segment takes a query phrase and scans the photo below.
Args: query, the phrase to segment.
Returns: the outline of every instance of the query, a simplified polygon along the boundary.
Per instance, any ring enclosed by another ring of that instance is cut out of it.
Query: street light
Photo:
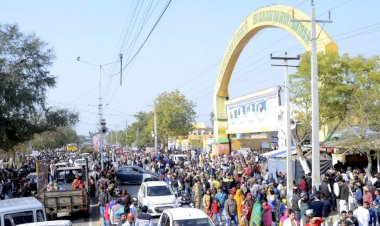
[[[100,138],[99,145],[99,149],[101,156],[101,169],[104,170],[103,155],[103,142],[104,136],[108,131],[108,130],[105,126],[105,119],[103,119],[103,114],[102,95],[102,89],[101,91],[102,83],[102,66],[113,64],[119,61],[112,62],[105,64],[96,64],[82,60],[80,56],[78,56],[76,60],[79,62],[81,62],[95,67],[99,67],[99,95],[98,99],[99,101],[98,105],[99,113],[99,122],[100,126],[99,130]]]
[[[154,105],[147,105],[149,106],[153,106],[154,114],[154,137],[155,153],[159,152],[158,151],[158,147],[157,132],[157,125],[156,110],[156,102],[154,102]]]
[[[272,64],[272,66],[279,66],[284,67],[285,94],[285,117],[284,119],[285,123],[286,145],[286,156],[287,156],[286,160],[287,180],[286,182],[287,186],[286,185],[287,194],[286,196],[288,201],[290,201],[292,197],[293,193],[293,176],[292,157],[291,142],[292,138],[291,131],[290,106],[290,85],[288,73],[288,68],[291,67],[297,67],[299,66],[294,66],[288,65],[288,61],[293,60],[298,61],[300,58],[299,54],[295,57],[288,57],[286,51],[284,57],[273,57],[271,53],[269,57],[273,60],[283,60],[284,62],[285,63],[280,65],[276,64]]]

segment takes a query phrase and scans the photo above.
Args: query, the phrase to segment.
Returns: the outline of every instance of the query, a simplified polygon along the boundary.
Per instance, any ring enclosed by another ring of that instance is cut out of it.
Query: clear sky
[[[133,114],[141,110],[147,111],[158,93],[178,89],[197,104],[197,121],[210,124],[210,113],[213,109],[213,97],[214,87],[220,63],[230,39],[242,20],[257,9],[273,4],[290,5],[310,14],[310,0],[293,0],[173,0],[168,9],[137,57],[123,73],[123,85],[119,86],[119,76],[111,76],[118,71],[119,64],[104,66],[102,76],[102,93],[104,108],[104,116],[110,129],[125,129],[127,119],[130,124],[133,120]],[[62,1],[40,0],[31,1],[26,0],[10,1],[0,0],[0,23],[18,24],[23,33],[34,33],[49,44],[55,51],[57,57],[50,72],[57,76],[57,87],[48,92],[48,102],[51,106],[64,107],[78,111],[80,115],[80,121],[77,126],[77,133],[87,135],[89,131],[95,131],[98,122],[99,68],[76,60],[79,55],[82,60],[98,65],[116,61],[121,51],[124,55],[124,60],[133,55],[146,37],[168,0],[133,0],[110,0],[106,1],[94,0],[70,0]],[[340,53],[348,53],[352,55],[362,54],[369,56],[380,53],[380,0],[320,0],[316,2],[318,19],[327,19],[327,11],[331,9],[333,24],[325,24],[325,29],[338,44]],[[283,83],[283,69],[272,67],[268,54],[282,55],[286,50],[290,56],[303,53],[303,49],[297,41],[285,31],[278,29],[265,29],[257,34],[248,44],[239,58],[229,86],[230,97],[232,98]],[[138,33],[146,15],[146,23],[138,37]],[[132,47],[133,39],[136,44]]]

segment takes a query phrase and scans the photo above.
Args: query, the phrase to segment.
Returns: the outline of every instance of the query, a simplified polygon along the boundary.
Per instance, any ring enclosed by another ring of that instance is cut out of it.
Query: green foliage
[[[195,107],[195,103],[186,99],[186,97],[177,90],[172,92],[166,92],[159,94],[155,101],[155,105],[157,117],[158,137],[161,142],[166,146],[168,141],[169,137],[187,136],[190,130],[192,130],[195,119],[196,113],[194,109]],[[153,132],[153,119],[151,118],[149,127]]]
[[[32,138],[37,133],[41,133],[48,130],[53,130],[60,126],[73,126],[78,120],[78,115],[63,109],[52,109],[46,106],[46,93],[49,88],[53,88],[56,83],[56,78],[50,74],[49,68],[52,64],[55,57],[52,49],[48,45],[33,34],[29,35],[21,33],[16,25],[4,25],[0,24],[0,123],[0,149],[7,151],[19,144]]]
[[[147,146],[151,146],[154,142],[154,140],[152,136],[152,129],[150,129],[149,124],[153,119],[153,113],[140,111],[141,112],[137,112],[134,116],[136,120],[137,121],[133,122],[130,126],[128,126],[126,141],[126,144],[131,147],[132,146],[142,147]]]
[[[360,55],[350,59],[349,62],[349,66],[351,74],[351,77],[349,81],[349,86],[352,87],[351,101],[348,105],[350,115],[353,115],[357,118],[359,126],[364,127],[368,124],[369,128],[375,130],[380,131],[380,60],[379,56],[374,56],[368,59],[364,57]],[[361,135],[364,137],[364,134]]]
[[[342,56],[335,54],[327,54],[319,53],[318,58],[319,94],[320,120],[321,126],[327,126],[331,135],[342,125],[352,126],[353,122],[352,118],[359,119],[359,126],[365,126],[369,124],[370,128],[379,129],[380,109],[380,70],[380,64],[379,57],[375,56],[367,59],[362,56],[351,57],[346,54]],[[304,53],[301,59],[300,66],[296,73],[290,76],[291,88],[291,101],[295,105],[297,118],[304,123],[296,128],[295,140],[300,143],[311,134],[311,114],[310,57],[310,53]]]
[[[32,142],[32,146],[37,150],[43,150],[59,148],[65,147],[67,143],[75,143],[79,144],[80,142],[80,138],[76,133],[75,129],[69,128],[60,127],[53,131],[47,131],[40,134],[36,134],[33,139]]]

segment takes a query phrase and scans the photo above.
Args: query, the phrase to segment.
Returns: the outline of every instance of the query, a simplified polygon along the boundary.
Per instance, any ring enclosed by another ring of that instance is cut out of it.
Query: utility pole
[[[126,139],[126,149],[128,147],[127,143],[128,139],[128,122],[126,119],[125,123],[126,121],[126,127],[125,131]]]
[[[99,122],[100,128],[103,120],[103,116],[102,99],[102,94],[101,96],[102,89],[101,91],[102,83],[102,65],[99,65],[99,106],[98,104],[99,112]],[[102,133],[100,133],[100,144],[99,146],[101,158],[100,157],[101,162],[101,166],[102,172],[104,169],[103,152],[103,141],[104,137]]]
[[[285,68],[285,108],[286,108],[284,121],[285,123],[285,127],[284,125],[285,130],[286,140],[287,156],[286,160],[287,182],[286,180],[287,186],[286,185],[287,194],[287,199],[290,203],[293,193],[293,176],[292,159],[291,142],[291,138],[290,111],[290,86],[288,74],[288,67],[297,67],[299,66],[294,66],[288,65],[288,61],[293,60],[299,60],[301,56],[293,57],[288,57],[286,51],[284,57],[273,57],[271,53],[270,58],[273,60],[284,60],[284,64],[278,65],[280,64],[272,64],[272,66],[280,66]]]
[[[123,68],[122,70],[123,66],[123,62],[122,64],[123,60],[122,62],[123,58],[123,54],[121,53],[119,54],[120,60],[120,86],[122,86],[122,74]]]
[[[318,91],[318,85],[317,50],[317,44],[316,42],[319,36],[316,35],[316,23],[332,23],[330,13],[329,11],[329,20],[316,20],[316,13],[314,0],[311,0],[311,20],[292,20],[295,22],[306,22],[311,23],[311,86],[312,108],[312,187],[318,190],[321,183],[320,172],[320,157],[319,134],[319,114]]]
[[[158,147],[157,134],[157,125],[156,110],[156,101],[154,104],[154,135],[155,149],[155,153],[159,152],[158,151]]]
[[[116,138],[115,143],[117,146],[118,138],[118,131],[116,131],[115,136],[115,140]]]
[[[102,67],[107,65],[114,64],[119,61],[112,62],[105,64],[96,64],[81,60],[82,59],[78,56],[76,60],[79,62],[85,63],[89,65],[99,67],[99,95],[98,99],[99,119],[99,139],[100,137],[99,146],[99,150],[101,157],[100,162],[101,160],[101,169],[104,170],[103,153],[103,149],[104,137],[108,131],[106,127],[105,119],[103,119],[103,114],[102,95]],[[122,59],[122,54],[120,54],[120,58]],[[101,131],[105,130],[104,131],[104,132]]]

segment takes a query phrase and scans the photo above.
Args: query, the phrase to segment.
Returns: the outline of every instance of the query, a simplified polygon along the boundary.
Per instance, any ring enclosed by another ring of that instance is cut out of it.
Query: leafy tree
[[[352,58],[346,56],[351,77],[347,82],[348,86],[352,87],[352,92],[351,99],[348,105],[349,113],[350,118],[344,123],[351,132],[349,140],[350,142],[349,147],[356,151],[366,154],[368,161],[368,165],[366,171],[368,178],[371,178],[372,159],[370,153],[371,150],[379,150],[379,147],[373,141],[367,133],[366,127],[372,129],[379,131],[380,115],[380,59],[378,55],[367,59],[360,55]],[[380,136],[377,136],[375,140],[379,140]]]
[[[157,118],[158,138],[166,147],[169,137],[187,136],[192,129],[195,121],[196,112],[194,111],[195,103],[186,99],[186,97],[178,90],[171,92],[165,92],[158,95],[155,101],[155,106]],[[152,116],[150,119],[149,127],[150,131],[153,131],[154,120]]]
[[[54,130],[58,127],[71,126],[75,124],[78,120],[78,114],[70,112],[65,109],[54,109],[46,106],[46,92],[49,88],[53,88],[56,83],[56,78],[50,74],[49,68],[52,64],[55,57],[51,48],[34,34],[27,35],[22,33],[16,25],[4,25],[0,24],[0,123],[0,149],[7,151],[11,149],[16,145],[33,138],[34,134],[43,132],[49,130]]]
[[[367,59],[361,56],[351,57],[346,54],[340,57],[336,54],[327,54],[319,53],[318,58],[319,92],[320,120],[320,126],[327,129],[328,133],[326,137],[321,143],[323,143],[330,138],[333,133],[338,129],[352,124],[352,118],[361,118],[362,126],[366,123],[372,128],[376,128],[379,123],[379,74],[379,60],[378,56]],[[311,111],[310,64],[310,53],[306,53],[301,57],[300,66],[296,73],[290,76],[291,88],[291,100],[296,110],[296,120],[303,122],[298,125],[293,133],[293,140],[296,144],[297,154],[301,161],[305,159],[301,150],[301,146],[305,140],[311,137]],[[305,172],[310,169],[304,167]]]
[[[347,113],[347,107],[351,90],[343,82],[346,78],[347,64],[336,54],[327,54],[319,53],[318,58],[319,94],[320,118],[320,126],[332,126],[331,135],[338,128],[346,117]],[[310,64],[311,65],[310,51],[302,55],[299,67],[296,73],[290,76],[290,82],[291,86],[290,90],[291,94],[291,101],[294,106],[296,106],[296,120],[302,122],[302,124],[297,126],[293,134],[293,141],[294,141],[299,159],[305,171],[306,172],[310,172],[302,152],[301,147],[305,140],[311,138],[311,107],[311,86],[310,82],[311,76]]]
[[[128,146],[132,146],[132,143],[139,147],[142,147],[153,144],[152,130],[150,130],[148,126],[152,118],[153,120],[153,113],[140,111],[133,116],[136,118],[136,122],[132,123],[128,128],[127,134],[128,132],[127,142]]]
[[[33,141],[32,139],[32,144],[34,148],[38,150],[42,150],[58,148],[64,147],[69,143],[80,143],[80,137],[77,135],[75,130],[71,128],[60,127],[53,131],[46,131],[42,133],[38,134],[35,135]]]

